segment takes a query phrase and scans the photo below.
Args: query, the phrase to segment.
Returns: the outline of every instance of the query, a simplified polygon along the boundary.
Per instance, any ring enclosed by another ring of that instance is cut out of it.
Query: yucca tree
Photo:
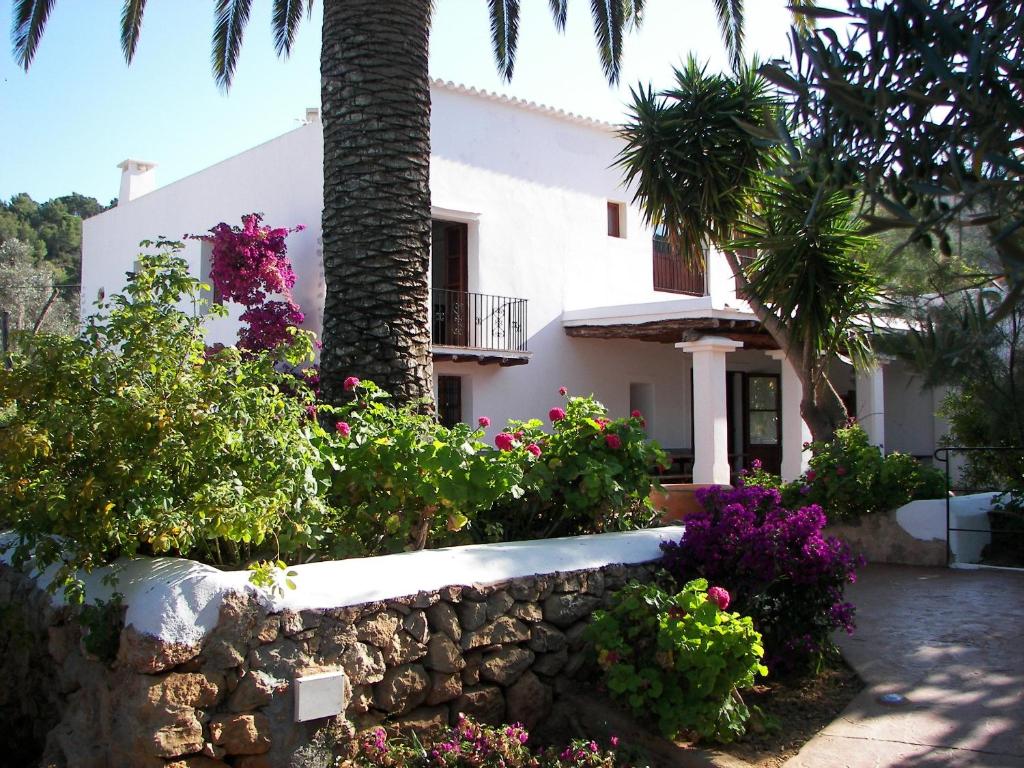
[[[423,0],[324,0],[321,65],[324,160],[323,259],[327,291],[323,318],[322,383],[325,399],[335,403],[343,397],[341,382],[348,375],[372,378],[400,402],[430,397],[432,373],[427,307],[430,238],[429,141],[430,99],[428,71],[428,43],[433,2]],[[611,84],[618,81],[624,32],[641,22],[645,0],[590,0],[594,30],[604,74]],[[215,78],[225,89],[230,87],[253,0],[216,0],[212,63]],[[12,38],[16,60],[27,70],[35,55],[55,0],[13,0]],[[510,80],[514,70],[519,28],[520,0],[488,0],[494,53],[501,76]],[[314,0],[273,0],[273,30],[277,54],[288,56],[304,14],[311,11]],[[713,0],[732,61],[740,61],[743,36],[743,0]],[[141,31],[146,0],[124,0],[121,22],[121,44],[126,61],[132,62]],[[557,28],[565,27],[568,0],[548,0]]]
[[[858,235],[854,201],[841,194],[826,195],[808,178],[787,176],[783,171],[791,154],[800,152],[795,142],[784,148],[771,140],[780,113],[765,81],[750,68],[741,67],[735,75],[709,74],[692,57],[676,75],[675,87],[656,93],[649,88],[634,92],[629,122],[621,129],[626,145],[617,162],[636,191],[635,197],[650,225],[664,225],[684,256],[700,261],[705,243],[721,249],[752,309],[797,372],[803,385],[801,413],[815,440],[828,440],[848,415],[828,376],[829,363],[839,354],[850,355],[858,365],[866,363],[871,353],[863,323],[875,295],[872,277],[856,257],[868,243]],[[736,253],[737,248],[756,248],[760,256],[744,267]]]

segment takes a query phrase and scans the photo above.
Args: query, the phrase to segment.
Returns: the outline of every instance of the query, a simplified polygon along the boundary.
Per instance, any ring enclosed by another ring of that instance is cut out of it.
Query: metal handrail
[[[492,349],[506,351],[525,352],[527,336],[527,300],[520,298],[442,289],[432,289],[432,344],[472,349]]]
[[[1024,456],[1024,447],[1006,446],[945,446],[935,449],[932,455],[935,460],[944,464],[945,486],[946,490],[945,499],[946,527],[946,562],[947,568],[951,563],[952,551],[950,543],[950,533],[955,532],[988,533],[1016,533],[1009,529],[998,529],[990,527],[986,529],[956,528],[951,527],[951,504],[950,453],[991,452],[1018,453]]]

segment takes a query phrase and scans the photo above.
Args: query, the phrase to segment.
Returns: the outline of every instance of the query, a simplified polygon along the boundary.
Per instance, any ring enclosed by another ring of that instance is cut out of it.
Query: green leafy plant
[[[784,506],[819,504],[832,522],[856,520],[863,515],[891,511],[914,499],[941,498],[945,493],[945,477],[939,470],[925,466],[911,456],[895,452],[884,456],[878,447],[870,444],[867,434],[856,422],[836,431],[835,439],[826,443],[815,443],[810,446],[813,456],[810,461],[810,469],[799,481],[786,487],[782,497]]]
[[[178,309],[200,303],[200,283],[190,276],[178,242],[142,243],[157,253],[141,257],[141,269],[130,275],[124,292],[100,303],[77,337],[38,335],[0,376],[0,522],[16,531],[15,563],[34,558],[35,567],[58,566],[52,589],[63,588],[70,599],[82,600],[82,585],[75,575],[123,556],[172,554],[227,566],[315,546],[327,516],[314,470],[322,463],[315,437],[323,430],[306,414],[313,394],[274,370],[275,359],[259,352],[243,356],[233,348],[208,353],[203,318]],[[299,332],[277,353],[293,365],[312,356],[310,335]],[[210,315],[222,314],[221,307],[210,307]]]
[[[656,585],[633,582],[615,594],[610,609],[596,612],[588,632],[609,690],[637,716],[655,718],[663,734],[671,738],[684,731],[725,743],[743,735],[749,712],[737,689],[751,686],[758,675],[768,674],[761,662],[763,651],[761,639],[750,618],[727,612],[729,595],[719,587],[708,588],[708,581],[699,578],[686,584],[678,594],[672,595]]]
[[[495,439],[499,450],[518,460],[523,470],[522,488],[525,492],[522,498],[506,497],[481,516],[477,529],[481,536],[506,540],[551,537],[632,529],[649,525],[658,515],[648,498],[652,485],[651,468],[666,462],[665,453],[646,436],[642,414],[635,412],[629,418],[609,419],[605,407],[592,397],[570,397],[562,388],[566,406],[552,408],[548,414],[552,429],[548,434],[540,420],[511,421]]]
[[[326,460],[318,475],[330,484],[329,501],[338,512],[341,525],[327,544],[337,555],[380,554],[435,545],[463,542],[478,512],[504,496],[522,496],[523,465],[506,454],[492,449],[482,442],[483,431],[462,423],[446,428],[420,410],[417,403],[396,408],[385,393],[373,383],[350,377],[344,385],[355,397],[339,409],[321,405],[318,416],[334,426],[317,444]]]

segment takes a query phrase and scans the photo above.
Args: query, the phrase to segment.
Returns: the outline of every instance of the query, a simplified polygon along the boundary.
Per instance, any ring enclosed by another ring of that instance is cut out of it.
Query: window
[[[462,421],[462,378],[458,376],[448,376],[440,375],[437,380],[437,398],[438,420],[443,426],[451,427]]]
[[[653,289],[659,291],[699,296],[706,296],[706,254],[689,254],[688,258],[684,258],[680,250],[672,245],[664,225],[660,225],[654,232],[652,244],[653,268]]]
[[[622,239],[625,235],[624,217],[625,207],[622,203],[609,201],[607,204],[607,232],[608,236]]]
[[[652,424],[654,416],[654,388],[653,384],[647,383],[639,383],[631,382],[629,385],[629,402],[630,414],[639,411],[646,424],[648,427]]]
[[[209,290],[203,290],[201,296],[208,302],[208,306],[214,304],[224,304],[223,299],[210,277],[212,266],[212,252],[213,244],[205,240],[201,242],[199,278],[201,282],[209,286]]]

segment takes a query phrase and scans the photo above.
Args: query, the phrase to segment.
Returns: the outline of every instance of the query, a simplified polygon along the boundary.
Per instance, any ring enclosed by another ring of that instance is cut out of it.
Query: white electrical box
[[[338,715],[345,710],[345,674],[343,670],[330,671],[332,672],[319,673],[296,678],[294,682],[295,710],[295,722],[303,722]]]

